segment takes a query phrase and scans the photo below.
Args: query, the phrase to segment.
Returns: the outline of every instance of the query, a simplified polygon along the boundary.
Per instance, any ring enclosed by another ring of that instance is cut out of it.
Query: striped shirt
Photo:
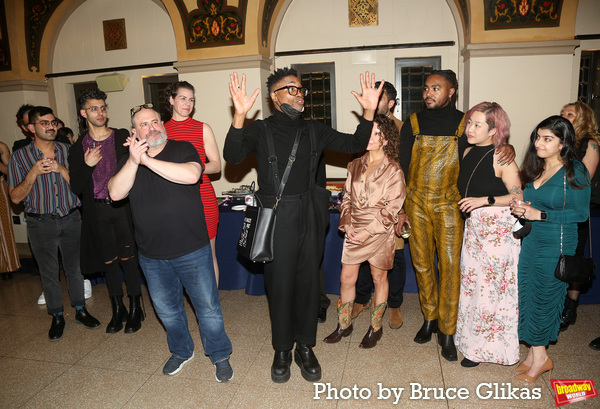
[[[69,184],[59,173],[52,172],[38,175],[30,192],[23,201],[25,213],[66,215],[74,208],[80,206],[79,198],[72,192]],[[32,143],[14,152],[10,159],[8,177],[8,186],[14,188],[22,182],[32,167],[40,160],[44,158],[43,154],[36,146]],[[54,159],[68,169],[68,145],[55,141]]]

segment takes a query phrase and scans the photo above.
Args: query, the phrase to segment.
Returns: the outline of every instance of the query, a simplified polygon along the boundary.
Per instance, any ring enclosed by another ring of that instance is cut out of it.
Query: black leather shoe
[[[124,332],[127,334],[136,333],[141,327],[141,323],[144,319],[145,314],[141,304],[140,305],[141,296],[129,296],[130,300],[130,308]]]
[[[438,327],[437,323],[437,319],[430,321],[425,321],[421,328],[416,335],[413,341],[420,344],[426,343],[430,341],[433,333],[437,331]]]
[[[276,350],[274,356],[273,363],[271,369],[271,377],[273,382],[278,383],[284,383],[288,381],[290,377],[291,373],[290,368],[292,360],[292,354],[291,350],[285,351]]]
[[[457,351],[454,342],[453,338],[453,334],[449,335],[439,332],[438,335],[438,342],[442,349],[441,353],[444,358],[449,361],[457,361]]]
[[[106,333],[114,333],[119,332],[123,328],[123,324],[127,319],[127,311],[123,303],[121,296],[114,296],[109,298],[111,298],[112,314],[112,318],[108,325],[106,329]]]
[[[376,346],[378,341],[382,338],[383,326],[377,331],[370,325],[368,331],[359,345],[359,347],[365,349],[372,348]]]
[[[322,340],[326,343],[338,343],[344,337],[350,336],[353,330],[353,326],[351,323],[347,328],[343,329],[342,329],[340,324],[338,323],[336,328],[337,329],[328,336]]]
[[[475,367],[479,365],[479,362],[475,362],[470,360],[467,358],[463,358],[463,359],[461,362],[461,366],[468,368],[473,367]]]
[[[321,368],[319,363],[311,347],[303,344],[297,343],[296,348],[294,354],[294,359],[296,363],[301,369],[301,373],[304,379],[310,382],[318,382],[321,378]]]
[[[88,313],[85,307],[81,308],[83,309],[77,310],[75,317],[76,322],[80,323],[87,327],[91,329],[100,327],[100,322],[95,318]]]
[[[0,274],[2,276],[2,280],[4,281],[8,281],[12,279],[13,277],[13,276],[12,272],[6,272],[8,273],[4,273]]]
[[[597,338],[590,342],[589,347],[595,350],[596,350],[600,351],[600,337]]]
[[[567,295],[565,299],[565,304],[561,319],[559,330],[560,332],[567,330],[570,325],[575,325],[577,317],[577,313],[578,301],[572,299]]]
[[[49,331],[49,341],[58,341],[62,337],[65,325],[65,322],[63,314],[53,315],[51,327]]]
[[[318,313],[318,323],[323,323],[326,321],[327,313],[327,308],[320,307]]]

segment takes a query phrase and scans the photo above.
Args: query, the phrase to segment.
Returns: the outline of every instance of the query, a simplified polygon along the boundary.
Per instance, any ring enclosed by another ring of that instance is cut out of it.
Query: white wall
[[[395,58],[441,56],[442,69],[451,69],[458,73],[458,38],[454,19],[445,0],[379,0],[378,26],[360,27],[349,27],[347,0],[295,0],[290,5],[282,21],[275,47],[276,52],[352,46],[398,44],[443,41],[454,41],[456,45],[448,47],[399,49],[277,57],[274,65],[279,68],[293,64],[323,62],[335,62],[337,110],[337,129],[344,132],[353,132],[358,122],[357,115],[362,116],[362,109],[350,91],[360,91],[359,75],[367,70],[376,74],[377,79],[385,79],[395,84]],[[327,175],[332,178],[346,177],[346,169],[328,166]]]

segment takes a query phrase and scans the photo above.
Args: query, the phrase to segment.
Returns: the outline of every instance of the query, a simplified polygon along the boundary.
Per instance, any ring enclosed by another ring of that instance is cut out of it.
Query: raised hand
[[[246,78],[245,74],[242,74],[241,84],[238,75],[235,71],[230,77],[229,89],[234,106],[235,112],[233,122],[233,126],[237,128],[241,128],[245,117],[247,113],[252,107],[256,99],[260,92],[260,88],[257,88],[252,95],[248,97],[246,94]]]
[[[371,74],[367,71],[364,75],[360,75],[361,88],[362,96],[355,91],[352,91],[352,93],[363,108],[364,110],[364,118],[368,120],[373,120],[376,111],[378,106],[380,96],[383,89],[383,85],[385,81],[381,81],[380,86],[375,89],[375,74]]]
[[[147,141],[142,141],[132,137],[128,138],[129,146],[129,155],[130,159],[134,164],[139,165],[142,161],[142,156],[147,155],[148,145]]]

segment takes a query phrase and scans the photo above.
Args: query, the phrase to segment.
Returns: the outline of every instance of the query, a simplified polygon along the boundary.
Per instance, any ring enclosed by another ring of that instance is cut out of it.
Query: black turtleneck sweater
[[[447,136],[454,135],[465,113],[455,109],[451,103],[445,107],[431,110],[427,109],[417,113],[418,122],[421,135],[440,136]],[[402,168],[408,181],[409,168],[414,140],[413,130],[410,120],[406,120],[401,130],[401,140],[399,157]],[[461,136],[458,141],[459,153],[459,158],[462,158],[464,152],[468,144],[467,137]]]
[[[302,126],[302,132],[295,160],[285,187],[284,195],[290,195],[303,193],[309,190],[310,144],[308,121],[302,119],[292,120],[277,109],[274,114],[266,119],[270,126],[273,137],[275,153],[280,177],[283,175],[294,141],[298,127]],[[262,119],[252,123],[243,129],[238,129],[231,126],[226,137],[223,152],[224,159],[230,163],[239,163],[252,153],[256,154],[258,165],[258,184],[262,192],[268,195],[275,195],[278,186],[274,186],[272,171],[268,159],[268,148],[266,140],[266,132]],[[324,149],[349,153],[356,153],[364,151],[370,137],[373,122],[362,118],[353,135],[339,132],[320,122],[313,121],[316,135],[317,147],[317,152],[320,156]]]

